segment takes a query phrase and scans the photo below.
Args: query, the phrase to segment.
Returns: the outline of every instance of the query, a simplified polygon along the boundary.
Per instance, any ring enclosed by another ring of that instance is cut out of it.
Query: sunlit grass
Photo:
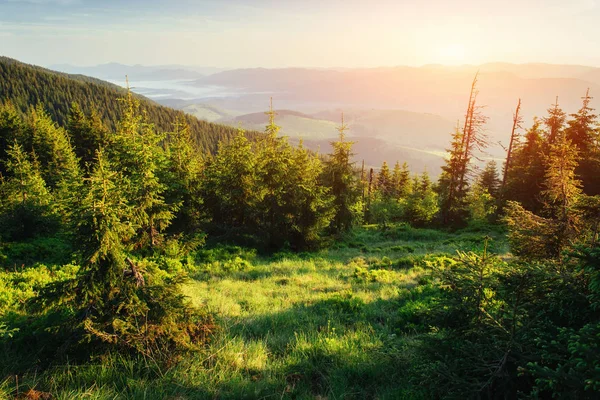
[[[193,304],[214,314],[219,328],[210,343],[200,352],[189,354],[170,367],[159,367],[150,360],[132,359],[115,354],[81,365],[63,365],[41,373],[33,372],[20,377],[21,392],[31,387],[50,393],[57,399],[87,398],[96,399],[135,399],[292,398],[301,399],[426,398],[411,376],[418,337],[429,329],[419,323],[418,314],[427,310],[435,290],[424,258],[433,254],[452,255],[457,248],[479,248],[485,232],[444,233],[439,231],[394,227],[387,231],[367,226],[327,249],[308,254],[279,253],[265,258],[243,249],[232,251],[206,250],[199,257],[183,290]],[[10,377],[0,385],[0,397],[15,394],[15,379]],[[506,248],[500,233],[493,246],[501,250]]]

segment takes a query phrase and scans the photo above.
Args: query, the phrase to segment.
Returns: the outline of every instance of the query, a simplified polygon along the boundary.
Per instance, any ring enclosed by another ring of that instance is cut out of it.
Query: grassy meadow
[[[484,229],[451,233],[399,225],[382,229],[369,225],[355,230],[323,250],[307,253],[282,252],[266,256],[236,246],[201,249],[186,260],[168,260],[188,271],[189,278],[182,289],[194,305],[215,315],[216,331],[210,342],[200,351],[186,355],[172,366],[160,366],[151,359],[131,358],[118,354],[102,356],[84,364],[68,363],[39,371],[29,369],[22,375],[9,377],[0,384],[0,397],[33,398],[51,394],[53,399],[241,399],[375,399],[426,398],[426,391],[419,387],[428,367],[418,356],[422,338],[435,333],[422,319],[435,304],[438,291],[435,275],[436,266],[447,261],[459,250],[482,251],[485,235],[492,235],[491,250],[499,254],[506,253],[508,247],[501,233]],[[74,274],[77,266],[46,266],[35,264],[1,272],[0,320],[27,318],[23,305],[35,292],[31,287]],[[20,354],[4,351],[0,360],[3,375],[20,364],[25,366],[37,356],[26,351]],[[6,325],[0,322],[1,335],[12,335],[1,327]]]

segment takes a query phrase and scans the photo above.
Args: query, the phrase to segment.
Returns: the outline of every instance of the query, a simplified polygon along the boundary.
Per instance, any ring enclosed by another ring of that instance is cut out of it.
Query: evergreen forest
[[[401,158],[372,167],[358,162],[343,113],[330,152],[313,152],[281,135],[276,109],[265,100],[268,121],[263,132],[250,132],[201,121],[110,84],[92,78],[63,74],[0,58],[0,399],[457,399],[595,399],[600,398],[600,125],[592,94],[583,92],[580,109],[562,110],[559,98],[549,98],[547,113],[525,122],[520,99],[516,99],[504,160],[481,160],[487,146],[485,107],[478,100],[478,77],[473,80],[465,110],[453,132],[448,132],[446,162],[442,170],[415,174]]]

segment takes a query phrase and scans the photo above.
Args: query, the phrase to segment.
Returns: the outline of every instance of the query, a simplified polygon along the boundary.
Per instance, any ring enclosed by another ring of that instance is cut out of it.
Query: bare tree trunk
[[[461,150],[465,149],[466,139],[467,135],[466,134],[471,118],[472,120],[473,111],[472,109],[475,104],[473,100],[476,95],[476,86],[479,72],[477,72],[472,82],[469,98],[467,110],[465,116],[465,120],[463,128],[463,133],[462,137]],[[448,213],[451,209],[454,201],[456,186],[457,174],[461,174],[460,170],[455,173],[451,173],[448,194]],[[464,151],[459,152],[459,157],[456,164],[457,168],[461,168]],[[447,223],[447,214],[445,218]]]
[[[362,199],[363,209],[363,213],[364,215],[365,207],[365,163],[363,158],[362,162],[361,175],[361,183]]]
[[[510,142],[508,147],[506,160],[504,168],[501,190],[502,191],[504,190],[510,165],[511,158],[516,137],[516,132],[520,125],[522,121],[520,114],[521,103],[521,99],[519,98],[516,110],[513,116],[513,124],[511,134]]]
[[[373,172],[374,174],[373,168],[370,168],[369,176],[368,191],[367,207],[367,211],[370,212],[371,204],[372,190]]]
[[[467,116],[466,130],[463,134],[463,150],[462,156],[459,160],[460,175],[460,179],[459,184],[456,189],[459,190],[463,188],[468,164],[472,150],[472,144],[474,139],[475,131],[476,127],[474,122],[475,112],[476,99],[476,95],[472,98],[472,103],[469,109],[469,113]]]

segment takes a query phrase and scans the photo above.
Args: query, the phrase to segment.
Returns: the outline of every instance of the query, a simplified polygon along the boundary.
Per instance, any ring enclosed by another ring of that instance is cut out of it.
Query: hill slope
[[[281,134],[287,136],[294,138],[311,139],[327,139],[337,137],[336,123],[334,122],[315,118],[309,115],[295,111],[287,110],[277,110],[276,122],[281,128]],[[268,116],[263,112],[241,115],[234,118],[224,119],[218,121],[233,126],[240,126],[245,129],[252,130],[263,130],[268,122]]]
[[[93,109],[97,110],[106,124],[114,128],[123,114],[118,99],[124,96],[126,90],[107,82],[81,75],[73,75],[52,71],[41,67],[29,65],[6,57],[0,57],[0,101],[10,101],[25,114],[30,104],[41,103],[60,126],[66,124],[70,107],[73,102],[77,102],[87,114]],[[172,130],[174,123],[180,118],[184,118],[191,128],[192,134],[199,148],[203,151],[215,152],[219,141],[229,139],[236,133],[236,129],[228,126],[202,121],[181,111],[162,106],[146,98],[139,96],[142,108],[147,114],[150,121],[156,125],[159,130],[166,131]],[[249,136],[254,136],[257,132],[249,132]]]

